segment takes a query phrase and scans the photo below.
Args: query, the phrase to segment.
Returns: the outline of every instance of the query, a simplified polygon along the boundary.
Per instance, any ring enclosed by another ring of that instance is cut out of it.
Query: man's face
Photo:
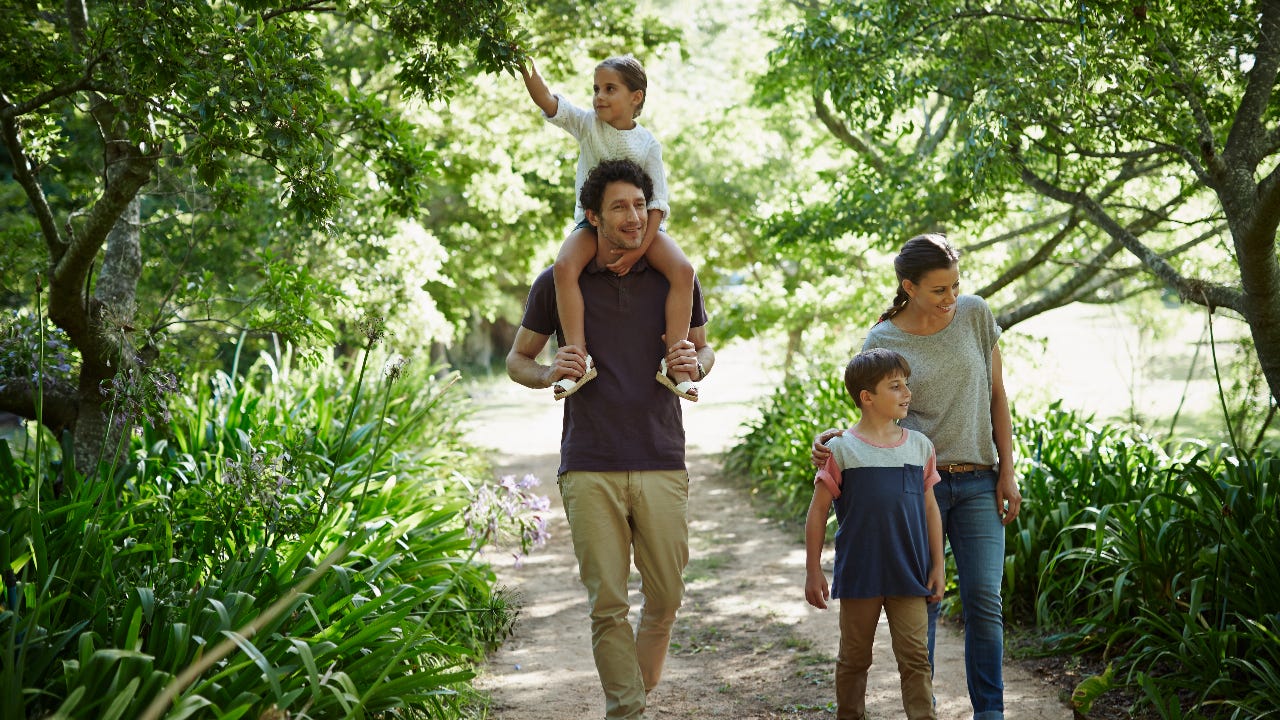
[[[596,227],[600,237],[613,247],[628,250],[640,247],[643,239],[648,217],[647,202],[641,188],[624,181],[614,181],[605,186],[601,213],[597,216],[594,212],[588,211],[588,218]]]

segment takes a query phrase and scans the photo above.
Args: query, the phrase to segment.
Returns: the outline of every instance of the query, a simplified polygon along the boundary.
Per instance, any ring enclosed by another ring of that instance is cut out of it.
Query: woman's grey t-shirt
[[[993,438],[991,411],[991,365],[992,355],[1001,331],[984,299],[974,295],[962,295],[957,298],[954,317],[947,327],[931,335],[916,335],[903,331],[890,321],[879,322],[868,333],[863,350],[880,347],[896,351],[905,357],[911,369],[910,385],[912,396],[909,413],[899,425],[921,432],[934,443],[938,465],[969,463],[996,465],[998,458]]]

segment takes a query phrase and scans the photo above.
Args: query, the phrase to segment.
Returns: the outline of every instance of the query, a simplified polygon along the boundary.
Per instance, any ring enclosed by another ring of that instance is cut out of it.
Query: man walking
[[[701,381],[714,364],[714,351],[706,343],[706,314],[696,282],[689,338],[676,343],[663,342],[668,281],[642,259],[621,278],[605,268],[617,251],[638,248],[643,238],[653,183],[636,163],[623,160],[602,162],[588,175],[579,197],[597,236],[597,256],[578,280],[585,303],[585,327],[598,377],[565,400],[558,480],[582,580],[587,589],[591,610],[593,655],[606,700],[607,720],[643,719],[647,694],[659,681],[684,588],[682,574],[688,560],[688,475],[685,465],[685,439],[680,399],[654,379],[653,369],[671,344],[665,359],[668,373],[686,372]],[[563,343],[557,317],[553,274],[549,267],[535,279],[507,363],[510,378],[530,388],[546,388],[561,378],[577,379],[587,372],[587,357],[579,346],[560,346],[550,366],[536,361],[553,333]],[[628,619],[628,579],[633,551],[644,598],[638,627],[634,633]]]

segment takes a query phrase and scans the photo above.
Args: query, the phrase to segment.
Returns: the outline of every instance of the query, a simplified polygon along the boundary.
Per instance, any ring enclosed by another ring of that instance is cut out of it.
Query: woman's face
[[[910,297],[909,304],[915,306],[916,310],[930,316],[946,318],[954,311],[956,299],[959,294],[959,277],[958,266],[954,265],[948,268],[933,270],[924,274],[917,283],[907,280],[902,281],[903,288]]]

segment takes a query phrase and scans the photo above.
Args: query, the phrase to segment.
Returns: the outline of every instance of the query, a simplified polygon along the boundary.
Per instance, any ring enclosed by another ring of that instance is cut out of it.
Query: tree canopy
[[[558,3],[533,8],[505,0],[426,3],[309,1],[287,5],[256,1],[160,0],[122,4],[1,1],[10,30],[0,42],[0,133],[3,137],[4,295],[10,305],[29,305],[48,315],[72,353],[63,373],[31,372],[25,363],[0,366],[0,408],[41,420],[54,431],[72,430],[87,463],[108,436],[105,411],[115,386],[132,388],[183,363],[184,349],[244,332],[262,332],[315,348],[345,338],[340,322],[360,316],[365,300],[393,310],[423,291],[433,295],[446,334],[484,294],[466,290],[482,286],[505,250],[491,241],[501,233],[517,234],[521,221],[464,202],[470,182],[485,166],[484,153],[453,153],[444,107],[479,74],[512,73],[529,39],[520,22],[537,23],[544,34],[577,32],[577,45],[640,35],[657,44],[674,36],[660,22],[639,33],[647,19],[626,2]],[[597,23],[584,33],[575,21],[589,8]],[[33,339],[27,330],[10,330],[14,344]]]
[[[1049,4],[1009,0],[977,6],[966,1],[839,0],[796,4],[800,17],[782,31],[756,95],[765,104],[791,93],[807,101],[811,115],[841,147],[845,163],[825,175],[828,196],[777,217],[770,230],[783,242],[824,242],[851,234],[891,248],[917,232],[945,229],[971,256],[967,269],[987,281],[975,292],[998,296],[999,321],[1007,327],[1038,313],[1076,301],[1110,301],[1153,286],[1171,287],[1184,301],[1228,311],[1247,322],[1273,397],[1280,393],[1280,270],[1275,236],[1280,217],[1280,96],[1275,91],[1280,58],[1280,2],[1172,3],[1097,2]]]

